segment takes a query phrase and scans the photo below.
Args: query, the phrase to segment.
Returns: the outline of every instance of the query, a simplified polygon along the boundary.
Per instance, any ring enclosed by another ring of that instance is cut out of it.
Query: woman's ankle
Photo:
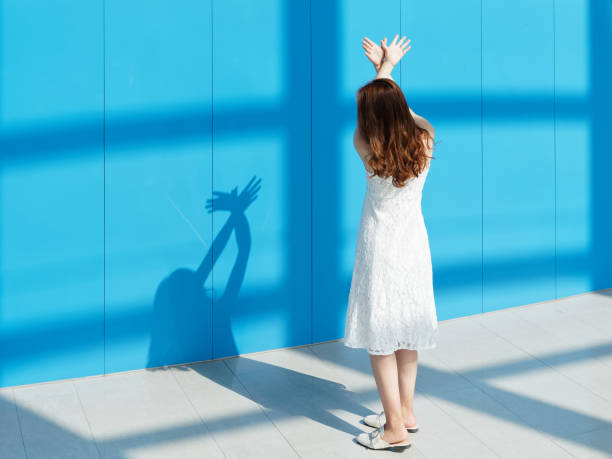
[[[406,431],[406,427],[405,423],[393,424],[388,423],[390,422],[386,422],[384,425],[384,429],[386,434],[391,434],[395,436],[399,435],[402,436]]]
[[[410,427],[416,424],[416,417],[413,411],[409,411],[411,412],[404,412],[403,415],[403,420],[406,426],[406,427]]]

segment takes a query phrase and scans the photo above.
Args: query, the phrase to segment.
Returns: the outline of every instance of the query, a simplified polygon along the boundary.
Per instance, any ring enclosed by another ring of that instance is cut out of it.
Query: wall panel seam
[[[211,196],[211,200],[213,196],[214,184],[214,41],[214,34],[213,30],[214,26],[214,18],[213,14],[214,10],[214,0],[211,0],[210,5],[210,24],[211,68]],[[211,292],[210,296],[211,300],[211,316],[210,320],[211,326],[210,334],[211,346],[211,358],[215,359],[214,344],[214,293],[215,289],[214,276],[214,262],[215,258],[214,253],[214,212],[211,211],[211,262],[212,264],[210,272],[211,278]]]
[[[313,52],[312,15],[312,0],[309,0],[309,22],[310,68],[310,343],[314,343],[314,297],[313,268],[313,190],[313,121],[312,110],[313,92],[312,88],[313,72],[313,63],[312,56]]]
[[[400,37],[402,37],[402,4],[403,0],[399,0],[399,21]],[[403,65],[399,64],[399,83],[400,89],[402,86],[402,69]]]
[[[103,374],[106,374],[106,343],[107,339],[106,332],[106,288],[107,284],[106,275],[106,258],[107,254],[106,247],[106,45],[106,0],[102,0],[102,45],[103,101]]]
[[[558,258],[557,213],[557,146],[556,142],[557,122],[556,93],[556,1],[552,0],[552,15],[553,43],[553,155],[554,191],[554,299],[558,298]]]
[[[484,228],[484,117],[483,70],[483,33],[484,25],[483,4],[483,0],[480,0],[480,7],[480,60],[480,111],[481,125],[480,134],[481,140],[480,144],[481,148],[481,312],[484,312]]]

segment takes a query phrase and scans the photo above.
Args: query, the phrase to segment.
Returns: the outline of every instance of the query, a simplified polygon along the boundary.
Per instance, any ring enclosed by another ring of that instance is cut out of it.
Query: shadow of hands
[[[256,194],[260,189],[261,178],[257,180],[254,175],[239,195],[237,192],[237,187],[234,187],[231,192],[213,191],[215,197],[207,200],[205,207],[209,214],[216,211],[227,210],[233,213],[243,213],[257,197]]]

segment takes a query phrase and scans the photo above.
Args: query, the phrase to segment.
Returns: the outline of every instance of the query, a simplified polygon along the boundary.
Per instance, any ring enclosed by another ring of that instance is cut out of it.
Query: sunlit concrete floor
[[[339,341],[193,364],[0,389],[0,458],[222,458],[341,458],[385,456],[399,453],[366,449],[352,440],[359,432],[374,430],[360,423],[362,417],[382,410],[366,351],[347,348]],[[612,289],[596,292],[440,322],[438,348],[420,351],[415,410],[421,431],[410,435],[412,446],[400,454],[416,458],[612,458]]]

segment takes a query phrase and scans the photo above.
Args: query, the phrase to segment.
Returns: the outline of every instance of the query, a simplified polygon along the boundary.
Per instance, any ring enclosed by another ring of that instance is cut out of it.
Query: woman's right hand
[[[398,43],[396,39],[400,36],[397,33],[392,42],[387,46],[387,38],[381,39],[381,47],[384,53],[384,59],[389,62],[394,66],[398,63],[405,54],[410,50],[411,46],[408,46],[411,40],[409,39],[404,43],[405,36],[404,35]]]
[[[380,68],[384,55],[384,51],[375,43],[367,37],[364,37],[362,44],[364,50],[367,58],[371,61],[377,72]]]

